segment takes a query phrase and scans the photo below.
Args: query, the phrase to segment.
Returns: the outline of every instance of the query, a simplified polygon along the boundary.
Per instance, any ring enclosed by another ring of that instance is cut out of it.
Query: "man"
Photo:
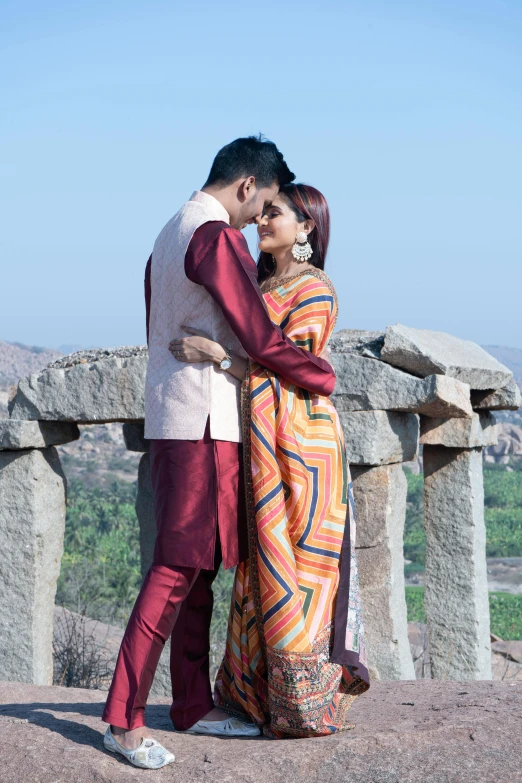
[[[147,574],[126,629],[103,716],[109,725],[104,744],[109,750],[120,753],[137,766],[160,768],[175,758],[147,735],[144,710],[163,644],[171,636],[171,669],[173,700],[170,714],[176,730],[230,736],[251,736],[260,732],[255,726],[243,723],[214,707],[209,679],[209,631],[213,600],[211,586],[221,562],[228,569],[247,557],[240,412],[240,383],[228,372],[230,351],[248,356],[299,386],[316,393],[331,394],[336,380],[329,364],[292,344],[270,320],[256,281],[256,267],[240,229],[256,221],[283,185],[295,179],[275,144],[260,137],[239,138],[218,152],[202,191],[197,191],[160,232],[146,269],[147,331],[149,347],[145,407],[145,436],[151,440],[151,471],[157,528],[153,565]],[[203,331],[224,348],[214,363],[187,364],[178,360],[169,349],[172,339],[181,335],[185,326]]]

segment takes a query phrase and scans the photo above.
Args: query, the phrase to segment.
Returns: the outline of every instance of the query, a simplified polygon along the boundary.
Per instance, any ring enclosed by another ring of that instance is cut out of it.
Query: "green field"
[[[491,632],[505,640],[515,640],[522,639],[522,595],[512,595],[505,593],[489,593]],[[424,587],[407,586],[406,591],[406,598],[408,613],[408,621],[426,622],[423,603],[424,595]]]
[[[77,612],[101,621],[121,626],[126,624],[141,583],[138,524],[134,508],[136,485],[121,481],[115,482],[107,489],[87,487],[76,478],[69,482],[67,506],[65,549],[59,581],[56,602]],[[522,556],[522,471],[511,473],[497,469],[485,469],[485,495],[487,538],[487,555],[493,557]],[[423,524],[423,478],[407,472],[408,494],[404,549],[406,558],[412,561],[405,571],[423,571],[425,559],[425,542]],[[522,639],[522,597],[497,592],[490,595],[492,631],[504,639]],[[221,646],[225,635],[233,573],[221,571],[215,583],[215,607],[211,638],[217,647]],[[407,587],[408,618],[418,620],[424,618],[422,588]]]
[[[114,482],[108,490],[97,488],[86,488],[80,480],[74,479],[68,483],[65,549],[57,590],[56,603],[86,616],[114,625],[124,625],[127,621],[141,583],[139,533],[139,528],[134,506],[137,485],[121,481]]]
[[[486,463],[484,473],[485,517],[487,543],[486,552],[488,557],[522,557],[522,470],[509,472],[496,466],[490,468]],[[425,538],[423,524],[423,476],[406,472],[408,485],[407,511],[404,538],[404,550],[405,558],[413,562],[406,567],[406,573],[423,570],[425,561]]]

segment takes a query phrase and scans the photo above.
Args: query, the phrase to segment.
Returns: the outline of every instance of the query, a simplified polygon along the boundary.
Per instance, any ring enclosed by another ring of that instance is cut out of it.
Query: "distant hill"
[[[53,349],[35,346],[28,346],[17,342],[13,343],[5,342],[0,340],[0,388],[5,389],[18,382],[19,379],[43,369],[46,365],[58,358],[62,353]]]

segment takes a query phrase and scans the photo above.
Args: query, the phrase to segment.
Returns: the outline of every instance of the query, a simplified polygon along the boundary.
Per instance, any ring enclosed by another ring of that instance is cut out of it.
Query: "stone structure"
[[[357,517],[357,550],[365,629],[369,652],[369,668],[371,679],[415,679],[415,675],[408,637],[407,616],[404,583],[403,535],[406,507],[407,483],[401,463],[397,462],[376,467],[355,466],[351,468]]]
[[[402,558],[402,533],[405,516],[405,487],[401,487],[397,463],[413,460],[418,442],[407,417],[420,420],[420,442],[424,447],[425,483],[426,575],[425,603],[432,660],[432,676],[450,679],[481,679],[490,677],[489,624],[481,454],[483,447],[496,443],[495,421],[489,410],[511,408],[521,401],[510,371],[477,345],[448,335],[395,325],[384,333],[343,330],[332,338],[333,359],[339,376],[334,398],[341,417],[352,471],[358,518],[356,546],[361,570],[361,585],[371,672],[382,678],[414,678],[408,643]]]
[[[400,324],[387,328],[380,357],[383,361],[406,370],[418,376],[425,377],[435,373],[456,378],[466,383],[474,390],[495,390],[503,387],[513,379],[512,372],[479,346],[471,341],[465,341],[445,333],[410,328]]]
[[[486,543],[481,448],[453,448],[432,445],[424,447],[426,559],[425,586],[425,608],[428,627],[432,677],[443,679],[491,679],[491,661],[488,590],[485,551]]]
[[[334,398],[341,417],[353,479],[358,525],[358,549],[370,668],[375,679],[411,679],[415,677],[408,641],[404,589],[402,542],[407,490],[401,464],[416,458],[419,441],[424,445],[427,549],[426,607],[433,676],[451,679],[477,679],[488,677],[489,635],[481,461],[482,446],[494,443],[495,429],[490,410],[511,409],[521,402],[510,372],[478,346],[446,335],[395,325],[384,333],[342,330],[330,342],[338,377]],[[65,481],[54,445],[78,438],[77,423],[123,422],[126,448],[143,453],[139,470],[136,507],[139,520],[143,573],[151,561],[155,535],[147,442],[143,436],[143,399],[146,352],[145,347],[78,352],[21,381],[10,405],[11,418],[0,430],[0,526],[3,548],[0,558],[0,582],[5,607],[0,646],[0,678],[47,684],[51,682],[51,633],[54,596],[62,548],[65,511]]]
[[[102,423],[144,418],[144,384],[147,361],[147,353],[144,347],[117,349],[113,352],[103,351],[82,351],[54,362],[46,369],[20,381],[16,395],[9,405],[10,416],[15,419],[70,421],[85,423]]]
[[[65,524],[65,479],[56,450],[51,447],[39,450],[29,448],[16,451],[0,451],[0,538],[2,542],[0,569],[0,592],[3,608],[0,624],[0,679],[51,685],[53,672],[52,657],[52,637],[54,602],[62,555]]]

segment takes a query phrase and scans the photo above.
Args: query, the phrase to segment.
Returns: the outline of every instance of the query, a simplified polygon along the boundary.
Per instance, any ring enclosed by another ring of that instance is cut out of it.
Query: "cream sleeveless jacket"
[[[219,307],[203,287],[192,282],[185,276],[184,265],[185,257],[191,238],[198,227],[209,221],[223,221],[229,223],[229,214],[215,198],[197,190],[191,198],[165,226],[154,244],[151,268],[151,297],[149,331],[149,354],[145,390],[145,437],[151,439],[200,440],[203,436],[207,420],[210,415],[210,432],[212,439],[241,442],[240,409],[240,382],[212,362],[193,364],[177,361],[168,349],[171,339],[186,336],[182,324],[203,330],[213,339],[236,353],[245,354]]]

